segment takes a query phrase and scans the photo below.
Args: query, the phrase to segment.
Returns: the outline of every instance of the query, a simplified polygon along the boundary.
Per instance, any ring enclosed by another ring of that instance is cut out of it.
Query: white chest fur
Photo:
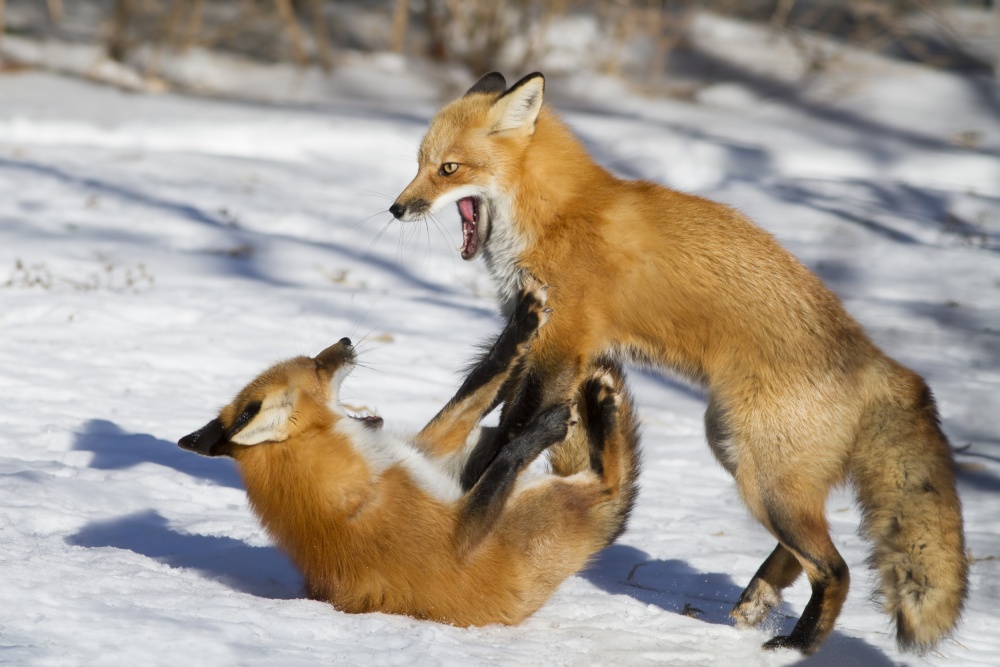
[[[375,475],[379,475],[389,468],[398,465],[406,471],[417,486],[435,499],[448,503],[457,501],[462,495],[461,487],[457,479],[435,462],[430,460],[421,452],[405,441],[382,430],[373,429],[361,421],[348,418],[338,420],[335,430],[348,437],[358,453],[364,458]]]
[[[510,208],[503,197],[496,197],[491,203],[490,237],[483,251],[483,258],[497,288],[497,300],[504,315],[510,315],[522,285],[522,270],[517,261],[524,250],[525,244],[516,231]]]

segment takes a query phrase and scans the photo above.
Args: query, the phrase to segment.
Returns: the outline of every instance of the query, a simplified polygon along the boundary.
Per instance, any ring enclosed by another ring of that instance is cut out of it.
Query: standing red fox
[[[639,462],[637,426],[621,372],[610,362],[597,366],[580,387],[577,411],[564,402],[538,414],[477,479],[473,487],[464,494],[457,478],[477,437],[481,418],[492,410],[504,384],[520,372],[522,358],[547,317],[543,290],[533,287],[524,291],[506,329],[476,366],[453,399],[415,438],[406,442],[383,431],[380,417],[351,417],[339,402],[339,386],[355,365],[356,354],[346,338],[313,357],[298,357],[278,364],[257,377],[207,425],[180,440],[181,447],[208,456],[234,457],[255,514],[305,577],[310,597],[328,601],[342,611],[399,613],[463,626],[519,622],[543,604],[561,582],[622,532],[635,496]],[[560,451],[576,455],[552,458],[553,474],[520,484],[519,473],[546,448],[561,441]]]
[[[498,286],[502,308],[508,311],[527,272],[551,286],[554,315],[529,353],[526,374],[502,412],[498,437],[474,453],[465,482],[467,487],[538,409],[566,400],[594,358],[607,354],[681,373],[707,389],[706,431],[712,452],[734,478],[748,510],[778,539],[778,545],[756,573],[731,612],[740,626],[757,626],[780,601],[780,592],[805,571],[812,587],[811,598],[790,635],[774,637],[763,646],[815,651],[832,630],[850,586],[848,568],[830,538],[824,503],[832,486],[851,481],[863,512],[862,532],[874,542],[872,561],[878,572],[885,609],[896,623],[899,647],[926,651],[956,626],[967,592],[967,559],[950,447],[941,430],[933,397],[921,377],[881,353],[824,284],[767,234],[731,207],[646,182],[620,180],[594,162],[569,130],[543,102],[544,78],[535,72],[508,89],[501,74],[490,73],[436,115],[419,149],[417,175],[389,210],[402,221],[416,221],[456,202],[463,232],[462,257],[469,260],[481,254]]]

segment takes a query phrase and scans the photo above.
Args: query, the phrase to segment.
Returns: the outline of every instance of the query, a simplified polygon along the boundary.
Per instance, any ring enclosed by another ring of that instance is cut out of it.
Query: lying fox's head
[[[207,456],[236,456],[240,447],[290,440],[307,429],[328,426],[340,418],[358,419],[374,429],[381,426],[382,418],[372,416],[354,417],[339,403],[340,384],[356,365],[356,354],[349,338],[343,338],[314,357],[300,356],[278,363],[260,375],[242,390],[232,402],[221,410],[219,416],[200,429],[182,438],[178,443],[182,448]]]
[[[441,109],[433,120],[419,150],[417,175],[389,209],[401,221],[414,221],[428,217],[450,204],[457,203],[462,229],[461,257],[467,260],[473,259],[490,244],[495,224],[508,224],[513,195],[509,184],[517,182],[516,171],[533,134],[543,101],[544,79],[540,73],[529,74],[508,89],[502,74],[494,72],[482,77],[464,96]]]

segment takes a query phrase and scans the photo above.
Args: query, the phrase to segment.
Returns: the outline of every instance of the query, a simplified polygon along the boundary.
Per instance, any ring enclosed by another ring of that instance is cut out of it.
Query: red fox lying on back
[[[466,488],[538,409],[565,400],[596,357],[609,355],[678,372],[707,388],[709,403],[705,419],[710,448],[735,481],[748,510],[779,540],[731,612],[740,626],[757,626],[780,601],[780,592],[805,571],[813,594],[791,635],[774,637],[763,646],[815,651],[831,632],[849,588],[848,568],[830,539],[824,506],[830,487],[851,480],[863,511],[863,531],[874,543],[873,562],[881,577],[880,590],[902,649],[928,650],[957,624],[967,591],[967,560],[950,448],[942,433],[932,395],[920,377],[881,353],[823,283],[766,233],[728,206],[645,182],[620,180],[592,161],[581,144],[543,102],[544,78],[535,72],[508,89],[501,74],[490,73],[436,115],[420,147],[418,174],[389,210],[403,221],[420,220],[450,203],[457,203],[463,231],[462,258],[482,255],[499,288],[501,306],[507,311],[526,272],[552,286],[553,317],[529,353],[525,377],[505,405],[496,439],[477,449],[467,468]]]
[[[180,446],[204,455],[234,457],[244,482],[250,503],[266,529],[304,575],[309,596],[328,601],[342,611],[399,613],[463,626],[496,623],[516,624],[539,608],[565,578],[580,570],[592,555],[621,534],[634,500],[638,467],[638,437],[631,405],[619,370],[596,370],[581,388],[578,414],[563,403],[539,414],[484,472],[468,493],[462,493],[458,478],[482,417],[494,407],[502,385],[519,372],[520,361],[547,315],[542,289],[526,289],[508,326],[466,380],[456,396],[411,442],[402,441],[381,431],[381,418],[349,416],[339,402],[339,386],[355,365],[355,352],[346,338],[312,358],[302,356],[277,364],[254,380],[206,426],[180,440]],[[574,465],[567,456],[553,460],[554,474],[521,486],[517,475],[548,446],[564,440],[562,447],[577,450]],[[571,428],[577,417],[584,428]]]

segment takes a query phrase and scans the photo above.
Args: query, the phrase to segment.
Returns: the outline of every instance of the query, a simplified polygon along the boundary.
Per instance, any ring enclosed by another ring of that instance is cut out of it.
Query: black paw
[[[578,414],[575,406],[563,403],[550,407],[538,415],[525,431],[531,431],[550,445],[565,439],[578,422]]]
[[[761,645],[763,650],[791,649],[806,653],[812,653],[815,649],[811,646],[811,642],[802,638],[798,638],[793,635],[787,636],[776,636]]]

